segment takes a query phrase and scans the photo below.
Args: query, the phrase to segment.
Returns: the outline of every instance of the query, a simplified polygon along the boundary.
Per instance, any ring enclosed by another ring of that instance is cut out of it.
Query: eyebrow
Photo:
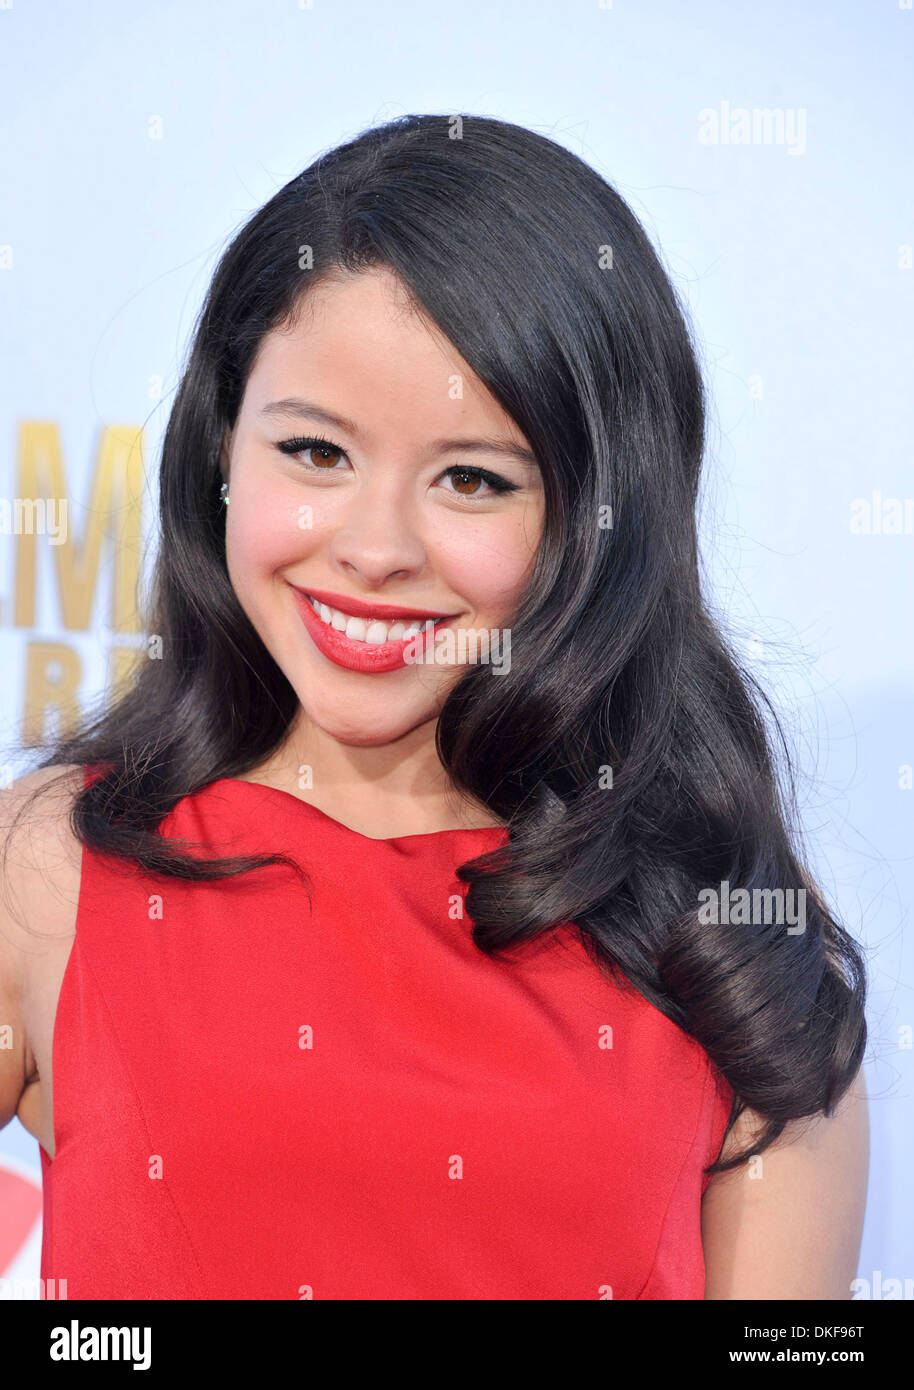
[[[438,455],[457,451],[494,453],[507,457],[511,457],[528,466],[539,467],[536,457],[530,450],[506,440],[452,438],[437,440],[430,446],[431,454]],[[355,437],[360,435],[356,425],[347,419],[330,413],[315,404],[296,397],[292,397],[269,403],[259,412],[261,417],[291,416],[311,418],[331,427],[345,431]]]

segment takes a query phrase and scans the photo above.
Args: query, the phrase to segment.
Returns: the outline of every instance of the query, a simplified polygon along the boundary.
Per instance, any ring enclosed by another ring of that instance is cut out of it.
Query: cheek
[[[260,488],[249,496],[242,488],[232,489],[226,524],[226,551],[229,573],[234,583],[248,584],[271,576],[273,572],[290,567],[314,550],[318,543],[318,515],[313,517],[302,504],[300,490]]]
[[[529,581],[536,555],[539,537],[536,525],[529,515],[508,518],[491,516],[474,523],[468,519],[459,526],[453,523],[436,537],[435,564],[453,592],[461,596],[474,613],[490,620],[486,625],[493,626],[505,623],[520,600]]]

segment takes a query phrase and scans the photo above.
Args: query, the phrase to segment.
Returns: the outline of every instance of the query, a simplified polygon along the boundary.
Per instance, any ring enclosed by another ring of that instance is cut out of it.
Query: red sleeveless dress
[[[211,884],[159,880],[84,848],[76,933],[63,980],[53,1038],[55,1159],[40,1149],[43,1183],[42,1279],[65,1280],[69,1299],[265,1299],[406,1300],[701,1299],[705,1288],[699,1217],[705,1166],[719,1153],[733,1093],[701,1047],[645,1000],[622,991],[598,971],[567,924],[523,948],[512,963],[493,961],[474,946],[456,866],[505,841],[504,829],[451,830],[377,840],[361,835],[288,792],[224,777],[178,803],[161,828],[223,854],[290,851],[309,873],[312,891],[282,865]]]

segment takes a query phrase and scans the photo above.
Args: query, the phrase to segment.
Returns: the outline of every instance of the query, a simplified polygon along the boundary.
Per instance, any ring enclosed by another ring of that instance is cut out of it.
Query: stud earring
[[[223,481],[220,491],[221,499],[227,506],[230,500],[228,493],[228,483]]]

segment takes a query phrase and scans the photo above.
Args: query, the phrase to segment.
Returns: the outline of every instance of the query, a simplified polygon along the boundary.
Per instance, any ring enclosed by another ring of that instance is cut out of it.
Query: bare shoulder
[[[83,768],[65,764],[28,773],[0,792],[0,969],[15,982],[21,982],[23,969],[46,933],[56,936],[76,914],[83,847],[72,830],[70,814],[76,796],[83,786]]]
[[[28,901],[35,892],[54,895],[71,887],[74,867],[79,872],[81,846],[72,829],[70,815],[75,798],[83,786],[83,769],[79,766],[63,765],[38,770],[24,775],[0,792],[0,906],[5,926],[9,922],[15,927],[18,897],[23,896]]]
[[[861,1243],[869,1163],[869,1119],[865,1078],[862,1066],[832,1116],[821,1115],[788,1124],[777,1141],[741,1167],[711,1177],[702,1204],[702,1235],[706,1267],[706,1299],[850,1299]],[[750,1144],[763,1127],[759,1116],[748,1110],[740,1116],[721,1153],[725,1159]]]

